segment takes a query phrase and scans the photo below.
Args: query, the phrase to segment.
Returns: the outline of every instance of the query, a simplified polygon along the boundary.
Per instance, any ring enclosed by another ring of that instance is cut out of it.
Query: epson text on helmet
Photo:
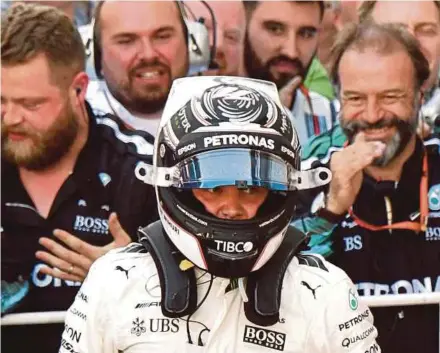
[[[228,145],[245,145],[258,147],[262,147],[273,150],[275,147],[274,140],[259,136],[250,135],[242,134],[238,135],[234,134],[228,134],[226,135],[221,135],[205,137],[204,140],[204,147]]]
[[[286,153],[288,155],[293,159],[295,159],[295,155],[294,152],[284,146],[281,146],[281,152]]]
[[[192,143],[190,144],[189,144],[179,149],[178,150],[178,155],[180,156],[184,153],[188,152],[196,148],[197,147],[196,143]]]
[[[251,242],[235,242],[219,240],[214,240],[216,244],[216,250],[219,251],[229,253],[239,253],[248,252],[252,250],[253,248],[253,243]]]

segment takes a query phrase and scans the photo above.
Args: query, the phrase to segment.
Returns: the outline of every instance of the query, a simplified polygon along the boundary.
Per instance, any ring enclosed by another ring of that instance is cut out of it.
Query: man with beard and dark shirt
[[[95,60],[96,75],[103,80],[92,81],[87,93],[87,98],[95,110],[113,114],[119,116],[128,127],[148,132],[151,136],[155,136],[165,102],[168,96],[173,80],[185,76],[189,71],[188,48],[186,37],[186,32],[179,7],[174,1],[102,1],[96,6],[93,30],[95,42],[94,46],[99,49],[100,55]]]
[[[244,1],[247,20],[244,53],[244,70],[247,77],[272,81],[277,85],[284,105],[290,109],[293,115],[292,119],[297,129],[301,143],[305,142],[311,137],[327,131],[336,123],[336,114],[333,104],[326,98],[314,92],[309,92],[300,82],[304,80],[317,50],[318,42],[318,34],[324,10],[323,1]]]
[[[312,252],[321,254],[346,271],[357,287],[359,294],[364,296],[394,294],[440,292],[440,139],[437,133],[423,140],[416,133],[423,96],[423,87],[430,74],[429,64],[417,40],[399,24],[375,24],[368,21],[359,25],[349,25],[337,37],[332,53],[332,75],[339,80],[341,106],[340,127],[311,140],[309,147],[309,158],[302,162],[302,169],[329,164],[333,174],[331,183],[312,202],[309,214],[295,221],[295,225],[311,235],[310,246]],[[376,308],[372,310],[379,333],[378,342],[385,352],[414,352],[437,353],[439,345],[439,306],[421,305],[417,306]],[[374,65],[359,65],[359,63],[374,63]]]
[[[156,201],[153,188],[146,186],[135,177],[134,170],[139,161],[151,163],[150,137],[142,132],[127,131],[120,120],[110,115],[95,116],[85,99],[88,77],[84,71],[85,53],[80,36],[67,16],[53,7],[19,3],[11,6],[2,16],[1,46],[1,138],[2,156],[1,183],[2,203],[1,212],[2,270],[1,293],[2,313],[66,310],[74,298],[93,261],[111,249],[125,245],[136,238],[136,229],[157,218]],[[55,352],[58,348],[62,325],[27,325],[2,328],[2,352]],[[58,241],[64,242],[67,237],[75,242],[67,242],[68,248],[62,248]],[[53,253],[45,252],[41,244]],[[42,261],[54,267],[49,269]]]

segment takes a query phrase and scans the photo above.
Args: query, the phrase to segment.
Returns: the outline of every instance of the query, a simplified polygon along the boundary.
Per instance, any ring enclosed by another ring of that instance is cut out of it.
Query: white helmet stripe
[[[195,236],[185,230],[175,223],[163,209],[159,203],[159,213],[161,220],[163,226],[166,233],[174,244],[183,254],[187,258],[192,262],[199,268],[207,270],[207,266],[202,250],[198,241]]]
[[[271,238],[265,246],[260,255],[258,259],[254,265],[252,269],[252,272],[257,270],[261,268],[273,255],[276,252],[283,240],[289,225],[287,225],[283,230]]]

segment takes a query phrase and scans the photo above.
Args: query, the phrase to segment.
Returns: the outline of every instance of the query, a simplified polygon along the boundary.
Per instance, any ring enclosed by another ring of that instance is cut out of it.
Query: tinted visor
[[[272,190],[289,190],[290,177],[293,171],[293,167],[278,157],[269,153],[261,151],[242,149],[226,149],[224,150],[217,150],[200,153],[195,156],[187,158],[176,166],[179,171],[181,188],[207,188],[209,189],[221,186],[234,185],[240,188],[245,188],[254,186],[263,187]]]

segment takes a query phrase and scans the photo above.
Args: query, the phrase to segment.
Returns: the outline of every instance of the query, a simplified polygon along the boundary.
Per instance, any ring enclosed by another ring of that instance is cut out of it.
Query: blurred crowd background
[[[173,80],[182,77],[196,75],[239,76],[270,80],[276,84],[283,104],[288,107],[304,151],[304,159],[309,161],[318,150],[316,137],[332,136],[322,156],[342,134],[338,128],[341,106],[339,87],[331,55],[331,49],[340,31],[351,24],[371,18],[380,23],[397,23],[405,27],[418,41],[429,64],[430,75],[421,89],[423,96],[418,132],[423,140],[440,131],[440,6],[438,1],[385,2],[367,1],[311,1],[309,6],[283,2],[267,9],[266,15],[274,18],[269,21],[248,20],[261,14],[255,8],[255,2],[191,1],[180,2],[177,8],[169,2],[109,2],[105,6],[99,1],[31,1],[38,4],[55,7],[65,13],[79,31],[86,55],[85,70],[90,80],[79,80],[76,92],[88,115],[112,114],[117,118],[107,124],[115,130],[139,131],[143,148],[151,153],[161,114]],[[102,194],[99,188],[116,179],[117,169],[99,173],[99,185],[87,185],[87,196],[76,194],[66,196],[72,206],[54,223],[51,211],[52,199],[43,211],[37,207],[40,219],[31,225],[22,225],[24,208],[34,208],[30,199],[23,203],[23,190],[29,186],[18,185],[17,165],[2,168],[2,196],[7,194],[2,203],[2,271],[9,275],[2,283],[2,312],[66,310],[74,297],[94,260],[109,250],[136,240],[135,229],[142,224],[127,214],[120,217],[120,222],[110,214],[118,208],[109,202],[102,204]],[[20,238],[12,244],[4,242],[5,235],[27,232],[31,226],[36,240],[24,256]],[[157,220],[155,200],[151,190],[146,190],[152,204],[137,206],[136,210],[142,209],[147,215],[136,215],[145,220]],[[40,298],[23,307],[18,305],[33,287],[41,291]],[[116,205],[125,196],[134,198],[142,194],[135,188],[128,192],[124,185],[124,191],[112,196]],[[30,326],[25,336],[52,335],[59,344],[60,330],[35,332]],[[98,201],[96,212],[79,216],[86,206],[93,203],[86,198],[93,194]],[[82,167],[102,164],[105,153],[88,159]],[[103,232],[104,236],[96,240],[97,225],[87,225],[86,218],[107,227]],[[5,336],[12,348],[21,334],[12,331]],[[3,14],[18,1],[1,1]],[[138,201],[120,206],[122,214]],[[187,27],[174,25],[184,18],[190,22]],[[440,278],[440,269],[430,268],[431,273]],[[61,190],[62,182],[51,193],[56,196]],[[52,352],[57,343],[51,343],[45,351]],[[194,36],[181,36],[182,29],[185,34],[188,29]],[[66,205],[59,202],[55,205],[62,210]],[[66,231],[56,232],[52,235],[54,228]],[[51,300],[63,296],[63,301]],[[359,62],[360,66],[374,63]],[[123,165],[119,160],[112,165]],[[128,137],[138,132],[128,132]],[[440,233],[435,239],[440,243]]]

